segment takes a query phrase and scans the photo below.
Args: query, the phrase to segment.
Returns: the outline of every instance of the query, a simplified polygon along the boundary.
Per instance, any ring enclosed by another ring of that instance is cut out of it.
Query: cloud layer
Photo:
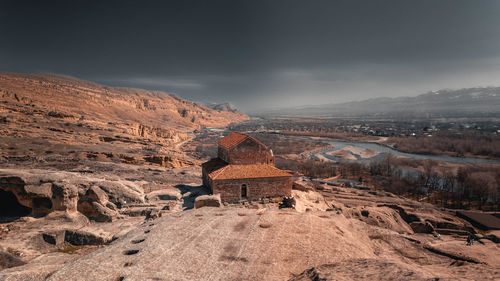
[[[46,72],[70,75],[111,85],[135,87],[172,92],[189,99],[205,102],[230,102],[247,111],[288,106],[357,100],[379,96],[415,95],[429,90],[500,84],[500,1],[494,1],[428,0],[412,1],[296,1],[292,0],[254,1],[138,1],[20,1],[6,0],[0,10],[0,71],[23,72]]]

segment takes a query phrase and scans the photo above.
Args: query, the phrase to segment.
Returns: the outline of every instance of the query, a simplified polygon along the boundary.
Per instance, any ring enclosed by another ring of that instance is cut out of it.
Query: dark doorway
[[[12,192],[7,192],[0,189],[0,222],[8,222],[16,220],[20,217],[29,215],[31,212],[31,208],[20,205],[16,197]]]
[[[246,198],[247,196],[247,186],[246,184],[242,184],[241,189],[241,196],[242,198]]]

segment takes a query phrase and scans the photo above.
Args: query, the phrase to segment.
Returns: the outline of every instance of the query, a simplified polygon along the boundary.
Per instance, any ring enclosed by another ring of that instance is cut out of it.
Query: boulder
[[[98,222],[112,222],[114,217],[118,216],[118,212],[107,207],[96,201],[90,200],[82,200],[84,201],[79,201],[78,206],[78,211],[80,212],[90,219],[94,220]]]
[[[106,205],[106,207],[112,210],[116,211],[118,210],[116,206],[116,205],[111,202],[107,202]]]
[[[85,194],[87,199],[90,199],[95,201],[105,206],[109,199],[108,195],[102,189],[97,186],[94,185],[89,188]]]
[[[89,218],[93,218],[97,216],[98,214],[98,213],[95,209],[92,203],[94,203],[92,201],[88,200],[80,200],[78,203],[77,210],[84,215]]]
[[[77,211],[78,193],[78,188],[74,185],[68,184],[52,183],[52,211],[60,211],[75,212]]]
[[[307,191],[308,187],[304,184],[302,182],[296,181],[295,181],[292,186],[292,189],[303,191]]]
[[[200,196],[195,199],[194,206],[195,208],[208,207],[220,207],[222,206],[220,194],[217,194],[213,195],[204,195]]]
[[[78,202],[78,211],[85,215],[90,219],[100,222],[110,222],[118,215],[116,205],[108,201],[109,198],[105,191],[95,185],[94,185],[87,189],[87,190],[84,194],[80,194],[80,199]]]
[[[80,230],[65,230],[65,236],[64,241],[76,246],[89,245],[102,245],[108,243],[112,241],[112,235]]]
[[[118,206],[125,205],[129,203],[144,203],[144,196],[142,190],[138,190],[138,188],[130,185],[123,184],[122,182],[114,181],[103,181],[95,184],[108,195],[110,201]]]
[[[182,195],[179,190],[175,189],[162,189],[164,190],[160,190],[154,191],[149,193],[145,195],[146,200],[150,201],[171,200],[180,200],[182,199]]]
[[[93,207],[96,211],[98,215],[93,218],[95,221],[102,222],[109,222],[113,221],[113,219],[119,215],[116,211],[104,206],[98,202],[95,201],[91,203]]]
[[[67,229],[65,230],[42,233],[42,237],[44,241],[50,244],[58,246],[62,245],[66,242],[71,244],[75,246],[92,245],[103,245],[113,240],[112,236],[108,233],[97,232],[96,230],[85,228],[87,230],[81,230]]]

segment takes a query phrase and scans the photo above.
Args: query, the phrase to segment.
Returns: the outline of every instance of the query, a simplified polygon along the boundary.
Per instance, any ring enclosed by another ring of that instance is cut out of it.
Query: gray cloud
[[[159,89],[186,90],[202,90],[206,87],[204,84],[194,80],[181,78],[172,78],[150,77],[130,77],[128,78],[114,78],[103,80],[102,79],[102,83],[110,83],[119,85],[122,84],[127,84],[140,86],[140,85],[148,87],[155,87]]]
[[[46,72],[64,74],[116,86],[136,87],[163,91],[201,102],[230,102],[247,111],[276,107],[356,100],[379,96],[415,95],[430,90],[499,84],[500,58],[500,1],[433,0],[349,1],[297,1],[293,0],[253,1],[144,1],[138,2],[116,1],[39,1],[5,0],[0,11],[0,71],[25,72]]]

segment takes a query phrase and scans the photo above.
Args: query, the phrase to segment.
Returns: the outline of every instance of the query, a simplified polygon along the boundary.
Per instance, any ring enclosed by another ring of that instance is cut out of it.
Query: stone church
[[[208,187],[212,194],[220,194],[223,201],[235,202],[243,200],[258,200],[264,198],[274,198],[278,197],[291,196],[292,184],[292,175],[279,169],[274,166],[274,156],[271,150],[255,138],[241,133],[233,132],[218,142],[218,157],[210,160],[202,164],[202,170],[203,184]]]

